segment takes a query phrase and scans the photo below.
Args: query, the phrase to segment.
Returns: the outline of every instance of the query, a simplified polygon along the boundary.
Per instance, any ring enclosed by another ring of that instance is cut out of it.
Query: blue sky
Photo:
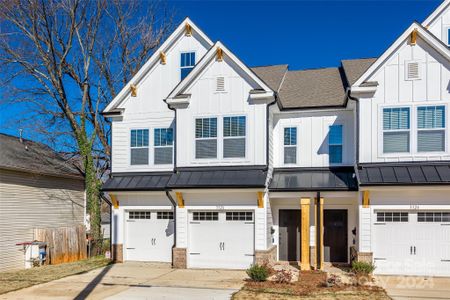
[[[441,2],[440,0],[390,1],[368,1],[364,0],[352,1],[316,1],[169,1],[169,5],[176,9],[176,22],[181,22],[187,15],[214,41],[220,40],[249,66],[281,64],[290,64],[290,70],[338,66],[341,59],[377,57],[415,20],[422,22]],[[0,131],[16,135],[21,126],[20,117],[25,108],[19,105],[13,107],[2,105],[0,109]],[[39,139],[32,131],[26,130],[25,137]]]

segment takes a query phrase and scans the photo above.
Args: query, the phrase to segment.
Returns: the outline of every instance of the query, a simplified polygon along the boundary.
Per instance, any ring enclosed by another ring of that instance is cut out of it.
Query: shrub
[[[375,267],[373,264],[365,262],[353,262],[352,265],[352,270],[355,274],[360,275],[367,275],[372,274],[375,269]]]
[[[289,270],[277,270],[275,274],[274,281],[281,284],[284,283],[290,283],[292,279],[293,275],[291,271]]]
[[[260,282],[262,281],[266,281],[269,275],[270,271],[267,267],[266,265],[262,265],[252,264],[246,271],[247,275],[249,276],[251,280]]]

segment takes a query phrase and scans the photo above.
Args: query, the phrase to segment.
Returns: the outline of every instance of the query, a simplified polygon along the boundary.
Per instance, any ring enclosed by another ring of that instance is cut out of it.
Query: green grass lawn
[[[89,259],[75,262],[56,265],[48,265],[29,269],[10,272],[0,272],[0,294],[2,294],[16,290],[51,281],[72,275],[80,274],[98,268],[106,266],[111,263],[111,261],[102,257],[96,257]]]

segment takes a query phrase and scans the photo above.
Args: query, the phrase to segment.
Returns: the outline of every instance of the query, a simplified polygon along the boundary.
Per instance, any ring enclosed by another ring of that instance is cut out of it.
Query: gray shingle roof
[[[352,167],[335,167],[331,168],[303,168],[281,169],[275,169],[273,178],[268,189],[271,191],[352,191],[358,189],[354,168]]]
[[[297,71],[288,71],[286,75],[279,93],[282,108],[311,108],[318,107],[341,106],[345,104],[345,89],[340,70],[339,68],[325,68],[321,69],[316,69]]]
[[[287,63],[282,65],[265,66],[257,67],[252,67],[251,70],[256,73],[256,75],[262,79],[272,90],[277,92],[279,89],[285,74],[287,71],[288,67]]]
[[[12,169],[26,172],[43,174],[64,177],[78,177],[82,180],[82,175],[78,169],[49,147],[43,144],[25,139],[20,140],[18,137],[0,133],[0,168]]]
[[[360,164],[358,167],[358,177],[360,185],[370,186],[371,185],[418,185],[441,184],[450,185],[450,161],[446,162],[421,162],[399,163],[371,164]]]
[[[363,59],[358,59],[342,60],[342,65],[347,79],[350,86],[354,84],[364,73],[377,59],[378,58],[367,58]]]

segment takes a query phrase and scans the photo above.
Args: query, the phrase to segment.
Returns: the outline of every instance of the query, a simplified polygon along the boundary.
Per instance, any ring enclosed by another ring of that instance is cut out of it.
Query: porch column
[[[316,236],[315,240],[316,242],[315,246],[316,252],[315,262],[315,266],[317,270],[322,270],[323,268],[324,255],[323,236],[323,226],[324,222],[323,215],[323,207],[324,199],[320,197],[320,193],[316,199],[315,197],[315,209],[316,207],[315,214],[315,222]]]
[[[310,226],[310,198],[301,198],[300,204],[301,208],[301,266],[300,264],[301,270],[310,270],[310,234],[309,230]]]

